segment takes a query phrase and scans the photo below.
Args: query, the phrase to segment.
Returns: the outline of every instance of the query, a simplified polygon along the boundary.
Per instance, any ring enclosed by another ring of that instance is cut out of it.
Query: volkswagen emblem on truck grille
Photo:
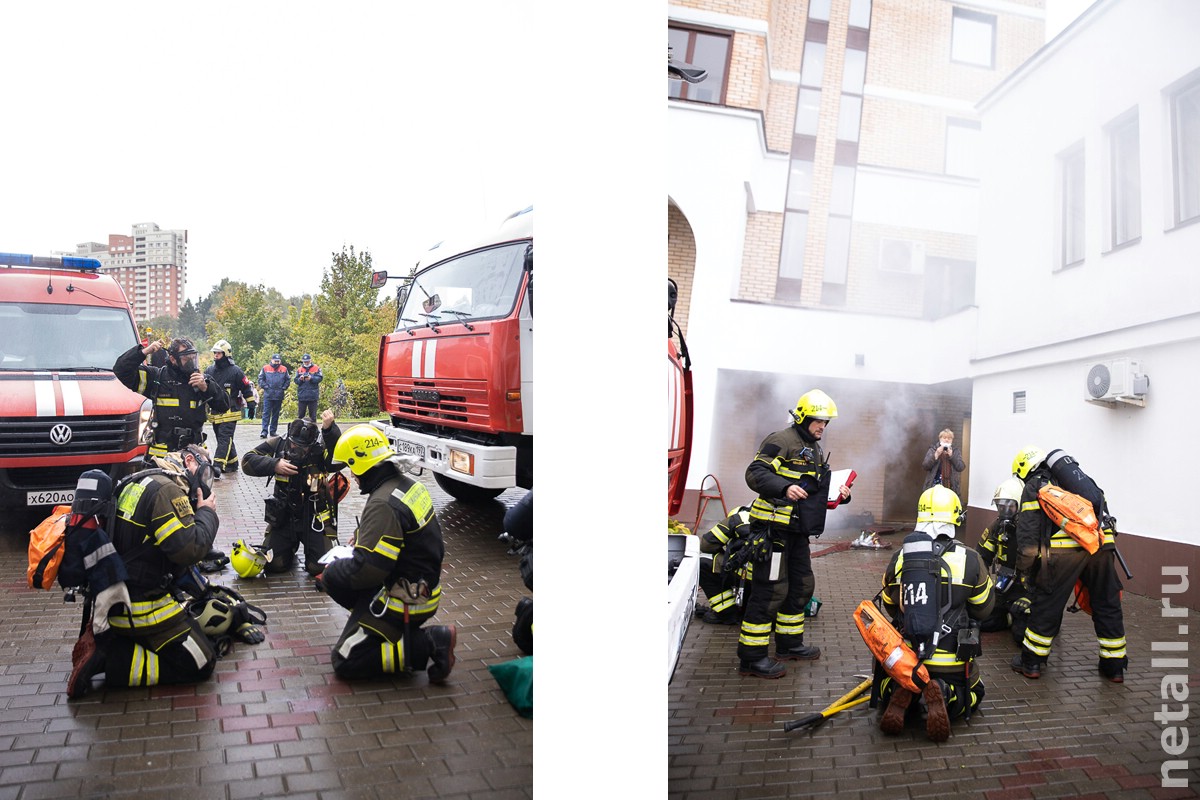
[[[50,440],[55,444],[61,446],[65,445],[72,439],[72,430],[67,424],[55,424],[50,431]]]

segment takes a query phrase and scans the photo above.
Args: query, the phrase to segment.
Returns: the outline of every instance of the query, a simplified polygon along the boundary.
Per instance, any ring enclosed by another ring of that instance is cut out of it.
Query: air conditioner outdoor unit
[[[1117,358],[1087,365],[1086,388],[1086,400],[1099,403],[1114,404],[1118,402],[1139,405],[1144,405],[1149,383],[1148,377],[1142,374],[1140,362],[1127,358]]]

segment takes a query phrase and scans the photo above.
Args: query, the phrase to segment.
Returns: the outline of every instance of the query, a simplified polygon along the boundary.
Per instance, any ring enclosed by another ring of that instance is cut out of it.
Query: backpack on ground
[[[1038,490],[1038,501],[1042,510],[1056,526],[1066,532],[1090,554],[1096,553],[1101,545],[1103,536],[1092,502],[1081,496],[1048,482]]]
[[[28,554],[29,559],[27,573],[28,585],[32,588],[51,590],[56,582],[65,551],[65,537],[67,524],[71,511],[71,506],[67,505],[54,506],[51,514],[30,531]]]

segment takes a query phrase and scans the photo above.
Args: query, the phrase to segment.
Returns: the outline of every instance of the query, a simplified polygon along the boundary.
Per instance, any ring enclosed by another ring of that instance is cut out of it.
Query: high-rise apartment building
[[[976,103],[1045,43],[1043,0],[776,0],[772,3],[686,0],[668,5],[667,31],[673,58],[709,72],[702,83],[668,82],[668,271],[680,287],[677,309],[697,363],[695,447],[691,475],[717,474],[732,502],[750,499],[741,476],[763,434],[782,426],[800,393],[815,387],[828,391],[844,410],[830,430],[837,466],[875,477],[856,488],[854,510],[880,521],[913,518],[922,478],[919,462],[938,431],[949,426],[968,447],[972,397],[968,373],[975,292],[980,126]]]
[[[153,222],[134,224],[131,235],[109,234],[107,243],[88,242],[77,245],[75,255],[99,259],[103,270],[113,276],[121,285],[133,307],[133,314],[139,322],[162,316],[177,316],[185,298],[187,270],[187,230],[163,230]]]

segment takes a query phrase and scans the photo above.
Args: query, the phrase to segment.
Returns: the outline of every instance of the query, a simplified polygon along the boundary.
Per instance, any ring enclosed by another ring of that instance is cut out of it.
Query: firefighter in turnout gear
[[[176,337],[167,348],[167,365],[161,368],[146,365],[143,360],[163,348],[162,341],[153,341],[144,348],[139,343],[119,356],[112,370],[124,386],[151,399],[154,404],[154,440],[147,457],[164,457],[169,452],[176,452],[190,444],[203,445],[205,438],[203,428],[209,407],[215,415],[227,412],[229,407],[228,397],[220,385],[206,380],[198,369],[197,352],[190,339]]]
[[[811,562],[809,538],[820,535],[824,529],[831,472],[820,442],[828,422],[838,415],[835,403],[825,392],[813,389],[801,396],[791,413],[794,425],[766,436],[746,472],[747,485],[759,495],[751,504],[751,546],[755,555],[751,594],[741,624],[738,648],[739,674],[768,678],[782,677],[787,670],[778,660],[811,660],[819,658],[820,649],[804,644],[805,610],[816,588]],[[772,600],[777,585],[786,579],[787,595],[778,607]],[[768,656],[771,632],[775,631],[776,661]],[[850,502],[850,487],[840,486],[841,502]]]
[[[885,733],[899,734],[907,719],[925,711],[927,736],[934,741],[945,741],[950,733],[950,720],[969,717],[984,697],[985,690],[975,658],[980,653],[979,624],[992,613],[996,593],[981,555],[954,539],[964,517],[960,500],[952,490],[938,484],[923,492],[919,500],[916,528],[891,560],[883,575],[882,602],[897,628],[929,672],[930,678],[916,705],[910,702],[918,696],[876,666],[875,694],[886,706],[879,725]]]
[[[333,450],[337,466],[348,466],[361,492],[368,495],[350,557],[334,559],[317,578],[317,585],[351,613],[331,656],[335,673],[342,678],[376,678],[391,674],[425,670],[431,683],[445,682],[455,662],[456,627],[452,626],[421,626],[436,614],[441,595],[440,580],[445,547],[431,495],[423,484],[408,477],[400,465],[413,463],[409,457],[396,457],[387,439],[370,425],[354,425],[343,434]]]
[[[242,457],[242,469],[247,476],[274,477],[274,493],[264,501],[267,526],[262,549],[271,551],[271,557],[265,567],[266,573],[280,573],[292,570],[298,548],[303,544],[305,569],[313,577],[324,569],[318,560],[337,542],[337,500],[330,485],[334,447],[341,434],[331,411],[325,410],[320,426],[300,417],[288,425],[286,436],[268,438]]]
[[[1037,564],[1030,598],[1031,606],[1020,653],[1012,661],[1012,669],[1031,679],[1040,678],[1062,624],[1064,610],[1078,580],[1088,590],[1092,611],[1092,619],[1099,646],[1098,669],[1104,677],[1121,684],[1128,661],[1120,594],[1122,586],[1115,565],[1115,528],[1105,506],[1098,510],[1103,539],[1099,550],[1091,555],[1069,534],[1054,524],[1041,508],[1037,491],[1052,480],[1046,453],[1039,448],[1030,446],[1019,451],[1013,462],[1013,474],[1025,482],[1016,521],[1017,571],[1029,571]]]
[[[68,680],[68,697],[78,697],[90,690],[92,677],[104,672],[107,687],[128,687],[199,682],[210,677],[218,656],[196,621],[170,591],[178,576],[202,560],[212,547],[219,525],[215,500],[211,494],[211,461],[205,449],[191,444],[182,451],[154,458],[156,468],[137,473],[125,482],[116,496],[113,517],[106,521],[113,547],[125,563],[129,601],[116,603],[107,612],[108,629],[95,637],[85,634],[75,646],[72,672]]]
[[[234,440],[237,423],[242,417],[242,410],[253,397],[251,385],[241,368],[234,362],[231,345],[222,338],[212,346],[214,362],[205,370],[205,380],[224,388],[229,406],[227,411],[221,412],[210,409],[207,418],[212,425],[216,443],[214,449],[214,468],[218,479],[224,471],[238,471],[238,458]]]
[[[993,504],[997,510],[997,517],[994,523],[982,533],[978,551],[989,569],[996,589],[997,599],[992,615],[982,623],[982,631],[987,632],[1010,630],[1016,643],[1020,644],[1023,638],[1030,606],[1027,575],[1016,571],[1015,521],[1024,485],[1019,478],[1012,476],[1001,483],[994,492]]]
[[[739,566],[730,563],[730,559],[739,560],[736,555],[750,540],[751,519],[749,507],[743,506],[734,509],[727,518],[715,525],[700,537],[700,567],[699,584],[709,603],[709,608],[702,617],[703,621],[710,624],[735,625],[741,621],[741,613],[747,602],[752,581],[753,563],[748,561]]]

